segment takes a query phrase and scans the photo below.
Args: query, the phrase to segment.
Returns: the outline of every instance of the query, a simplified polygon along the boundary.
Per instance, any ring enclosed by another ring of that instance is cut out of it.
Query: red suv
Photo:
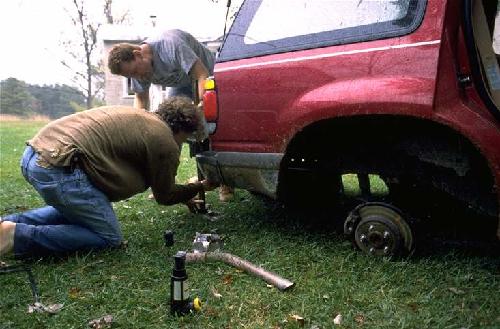
[[[497,7],[494,0],[306,1],[246,0],[240,8],[220,50],[213,79],[207,82],[207,91],[203,97],[205,112],[211,133],[208,150],[197,155],[198,166],[203,174],[228,185],[266,195],[291,204],[313,204],[337,202],[344,191],[342,175],[351,174],[357,176],[362,195],[345,221],[344,230],[362,250],[378,255],[389,255],[411,251],[414,243],[410,213],[424,214],[422,210],[460,204],[491,223],[490,230],[494,234],[498,226],[500,173],[500,80],[499,60],[492,47]],[[379,198],[371,193],[370,180],[377,176],[387,185],[388,195]]]

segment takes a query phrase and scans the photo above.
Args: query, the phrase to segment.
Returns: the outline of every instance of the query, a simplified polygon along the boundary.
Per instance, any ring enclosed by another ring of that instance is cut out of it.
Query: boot
[[[14,235],[15,231],[16,223],[8,221],[4,221],[0,219],[0,257],[8,254],[13,250],[14,242]]]
[[[224,185],[221,185],[219,188],[219,199],[221,202],[225,202],[229,201],[234,198],[234,190],[232,187]]]

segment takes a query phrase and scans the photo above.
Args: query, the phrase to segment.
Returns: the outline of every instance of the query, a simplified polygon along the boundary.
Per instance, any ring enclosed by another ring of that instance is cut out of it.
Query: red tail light
[[[217,96],[215,86],[215,82],[212,77],[205,80],[205,92],[203,96],[203,106],[206,122],[214,122],[217,120],[218,112]]]

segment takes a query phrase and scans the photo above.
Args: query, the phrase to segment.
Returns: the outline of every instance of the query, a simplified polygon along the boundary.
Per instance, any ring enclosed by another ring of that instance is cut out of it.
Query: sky
[[[0,4],[0,40],[2,49],[0,53],[0,80],[13,77],[31,84],[62,84],[75,85],[71,81],[73,73],[61,64],[61,60],[67,56],[67,49],[59,43],[61,39],[68,38],[76,38],[77,30],[73,26],[64,8],[73,9],[71,0],[2,0]],[[146,26],[151,24],[150,15],[156,15],[156,29],[180,28],[187,31],[198,37],[218,37],[223,33],[226,4],[225,0],[212,1],[204,0],[113,0],[113,13],[120,13],[128,10],[135,25],[140,26]],[[91,13],[99,13],[105,0],[85,0]]]

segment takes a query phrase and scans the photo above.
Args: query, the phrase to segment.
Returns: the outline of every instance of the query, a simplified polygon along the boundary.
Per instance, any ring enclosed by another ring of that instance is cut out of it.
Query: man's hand
[[[185,202],[185,204],[188,208],[191,213],[199,213],[202,208],[203,210],[203,200],[200,199],[199,200],[197,196],[192,199]],[[187,182],[187,183],[191,184],[195,184],[199,182],[197,176],[192,176],[194,177],[189,178]]]
[[[196,108],[197,106],[197,110],[202,111],[200,112],[204,112],[203,103],[203,101],[201,101],[197,104]]]
[[[204,201],[195,197],[195,198],[192,199],[186,202],[185,203],[185,204],[188,208],[190,212],[196,214],[202,212],[203,208],[204,210],[203,204],[204,206]]]
[[[184,203],[187,206],[191,213],[202,213],[206,212],[205,207],[204,200],[197,198],[199,197],[194,197],[194,198]],[[207,179],[200,181],[199,182],[198,177],[194,176],[196,177],[191,177],[188,181],[189,184],[201,184],[202,187],[204,192],[206,191],[210,191],[216,188],[217,186],[218,185],[212,182]]]
[[[213,182],[208,180],[209,179],[204,179],[206,180],[202,180],[201,183],[203,187],[204,191],[210,191],[216,188],[218,185]]]
[[[201,60],[198,58],[193,65],[189,73],[192,82],[197,82],[197,88],[198,98],[197,102],[198,101],[203,98],[203,96],[205,89],[205,79],[207,79],[209,75],[209,72]]]
[[[201,183],[204,191],[210,191],[218,187],[218,185],[211,181],[210,181],[207,179],[200,181],[199,181],[197,176],[194,176],[187,180],[189,184],[194,184]]]

